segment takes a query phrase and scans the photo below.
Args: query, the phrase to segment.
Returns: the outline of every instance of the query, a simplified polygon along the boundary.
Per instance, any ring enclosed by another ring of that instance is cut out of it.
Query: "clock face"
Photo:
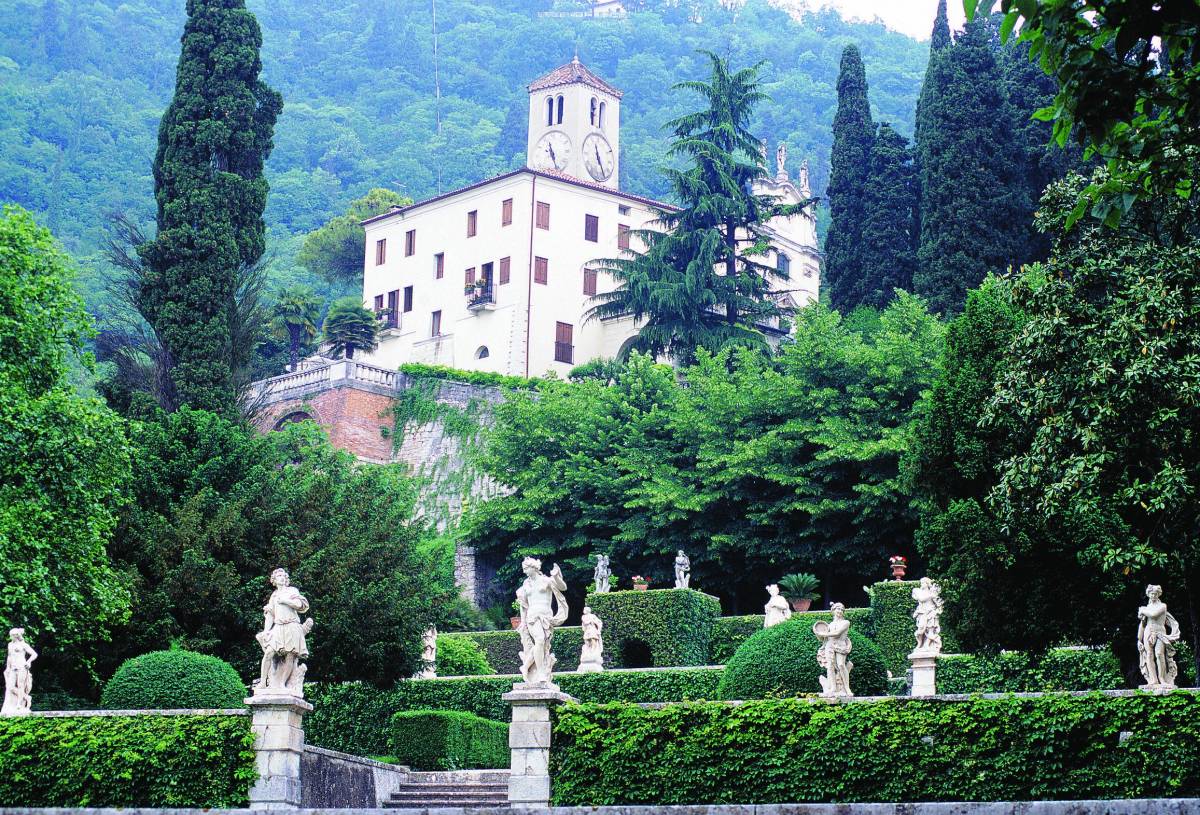
[[[571,143],[569,137],[561,131],[551,131],[543,136],[537,143],[534,152],[535,169],[555,169],[562,172],[566,167],[571,153]]]
[[[586,136],[582,146],[584,164],[590,175],[597,181],[605,181],[612,176],[615,165],[615,159],[613,151],[607,140],[597,132]]]

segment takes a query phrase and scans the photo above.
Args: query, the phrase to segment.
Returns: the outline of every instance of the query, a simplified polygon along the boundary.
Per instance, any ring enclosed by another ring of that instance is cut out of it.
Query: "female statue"
[[[765,587],[769,594],[769,599],[765,606],[764,628],[772,627],[788,620],[792,615],[792,611],[786,599],[781,595],[778,584],[771,584]]]
[[[563,625],[569,612],[564,593],[567,588],[559,567],[554,564],[549,576],[543,575],[541,561],[528,556],[522,563],[522,569],[527,577],[517,592],[517,600],[520,611],[520,623],[518,630],[522,644],[521,659],[521,672],[526,684],[550,684],[555,660],[551,648],[554,628]]]
[[[1161,600],[1162,588],[1157,585],[1149,585],[1145,591],[1149,602],[1138,610],[1139,623],[1137,644],[1139,657],[1139,666],[1146,683],[1142,688],[1157,689],[1174,688],[1177,671],[1175,660],[1175,644],[1180,638],[1179,624]]]
[[[821,677],[822,695],[828,697],[853,696],[849,683],[850,671],[854,665],[848,658],[852,645],[848,635],[850,624],[845,618],[845,609],[843,604],[835,602],[831,608],[833,619],[828,623],[820,621],[813,625],[813,632],[821,643],[817,656],[818,662],[826,671],[826,675]]]
[[[610,577],[609,556],[598,553],[594,574],[594,593],[600,594],[609,592],[610,588]]]
[[[603,670],[602,654],[603,650],[602,632],[603,624],[599,617],[595,615],[589,607],[584,607],[581,619],[583,642],[578,670],[580,673],[599,672]]]
[[[10,639],[7,649],[7,658],[4,672],[5,684],[5,695],[0,715],[9,716],[18,716],[30,714],[31,709],[32,676],[31,669],[32,662],[38,658],[37,652],[24,640],[24,628],[12,628],[9,633]]]
[[[308,656],[306,634],[311,631],[313,623],[311,617],[302,623],[299,615],[308,611],[309,603],[290,582],[288,572],[280,567],[271,573],[271,583],[276,587],[264,608],[264,628],[256,637],[264,651],[258,683],[254,693],[287,693],[303,697],[303,679],[306,667],[300,661]]]
[[[422,669],[418,675],[419,678],[436,678],[437,643],[437,628],[431,625],[422,635]]]
[[[940,617],[943,607],[943,602],[940,593],[940,587],[930,577],[923,577],[911,593],[912,598],[918,603],[913,613],[916,624],[916,647],[913,653],[936,654],[941,653],[942,643],[940,632]]]
[[[678,550],[674,563],[675,579],[675,588],[679,589],[688,588],[690,581],[690,560],[683,550]]]

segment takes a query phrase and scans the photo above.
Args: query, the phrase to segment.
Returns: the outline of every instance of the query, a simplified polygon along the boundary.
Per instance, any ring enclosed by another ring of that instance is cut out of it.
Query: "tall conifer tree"
[[[951,46],[933,50],[919,112],[920,242],[913,290],[925,298],[934,311],[952,315],[960,312],[967,291],[979,284],[989,271],[1001,271],[1019,259],[1021,168],[1013,141],[1012,120],[995,53],[984,19],[973,20]]]
[[[908,141],[884,122],[879,128],[870,156],[868,177],[864,192],[861,246],[861,267],[849,306],[866,305],[882,310],[892,299],[896,288],[910,290],[916,262],[916,174]]]
[[[269,189],[262,168],[271,149],[274,124],[283,104],[280,95],[261,81],[261,31],[242,0],[188,0],[175,94],[160,123],[158,148],[153,168],[157,206],[157,237],[138,248],[145,269],[138,297],[140,309],[161,340],[171,360],[171,375],[181,402],[227,414],[236,410],[231,341],[236,319],[235,296],[242,270],[257,263],[265,250],[263,214]]]
[[[865,191],[874,136],[874,126],[871,119],[865,71],[857,45],[847,45],[842,54],[837,86],[838,105],[834,120],[830,179],[827,193],[832,217],[825,243],[824,283],[834,309],[848,310],[857,305],[855,292],[860,289],[862,236]]]

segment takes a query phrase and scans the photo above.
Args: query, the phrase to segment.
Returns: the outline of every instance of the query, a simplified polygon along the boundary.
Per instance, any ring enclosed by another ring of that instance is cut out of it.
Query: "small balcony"
[[[465,292],[467,299],[467,306],[469,310],[475,312],[487,310],[494,310],[496,306],[495,290],[490,279],[485,279],[466,287]]]

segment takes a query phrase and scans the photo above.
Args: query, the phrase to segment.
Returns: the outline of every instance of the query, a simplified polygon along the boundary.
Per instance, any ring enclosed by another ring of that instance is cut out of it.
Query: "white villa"
[[[379,313],[386,326],[378,349],[362,361],[390,370],[410,361],[523,376],[538,376],[553,370],[564,376],[573,366],[592,360],[615,357],[638,331],[632,317],[584,321],[592,295],[616,288],[610,276],[593,268],[596,259],[615,257],[630,246],[629,230],[642,228],[664,204],[619,190],[621,92],[575,60],[530,83],[526,167],[367,220],[363,296],[365,305]],[[788,269],[791,277],[780,297],[800,306],[818,297],[819,264],[814,213],[808,212],[768,224],[775,252],[770,260]],[[762,182],[758,189],[793,204],[809,196],[806,168],[802,168],[798,185],[791,182],[781,159],[774,178]]]

